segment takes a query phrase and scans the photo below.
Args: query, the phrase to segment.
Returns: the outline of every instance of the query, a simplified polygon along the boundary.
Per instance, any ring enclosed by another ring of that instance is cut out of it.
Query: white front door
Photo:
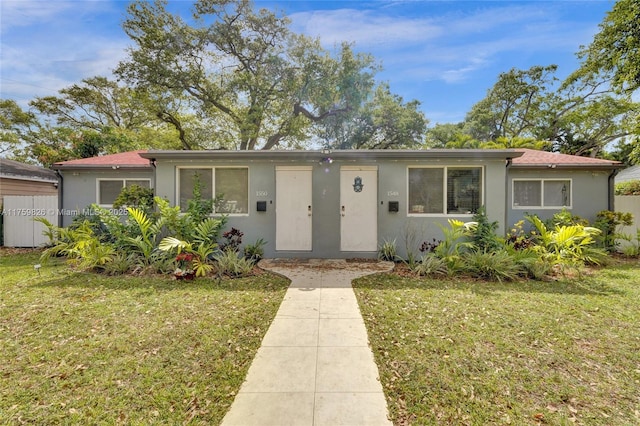
[[[341,251],[368,252],[377,251],[377,166],[346,166],[341,168],[340,175],[340,204],[341,226]]]
[[[276,250],[285,251],[311,251],[312,245],[312,167],[286,167],[276,167]]]

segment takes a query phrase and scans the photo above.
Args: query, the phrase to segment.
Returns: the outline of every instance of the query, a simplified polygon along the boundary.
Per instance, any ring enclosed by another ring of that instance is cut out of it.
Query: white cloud
[[[432,23],[430,19],[406,18],[387,16],[371,10],[339,9],[295,13],[289,16],[293,20],[293,31],[300,32],[319,38],[324,45],[330,47],[343,41],[356,42],[359,47],[379,47],[418,43],[441,36],[443,29]]]
[[[355,42],[356,49],[373,53],[378,59],[384,58],[383,65],[386,69],[398,67],[399,74],[428,80],[439,79],[447,83],[457,83],[473,77],[475,73],[500,61],[502,55],[525,54],[560,51],[575,52],[580,44],[585,43],[585,30],[560,19],[560,14],[554,4],[545,2],[543,7],[537,4],[514,4],[495,7],[495,3],[484,8],[481,1],[476,8],[461,8],[457,11],[438,15],[425,13],[418,17],[399,14],[397,9],[405,5],[429,7],[434,2],[394,2],[382,8],[365,10],[345,9],[312,11],[290,14],[295,31],[319,37],[323,45],[330,48],[342,41]]]
[[[59,90],[83,79],[97,75],[109,76],[119,61],[125,57],[128,40],[116,22],[112,25],[100,26],[100,16],[114,13],[114,3],[106,1],[94,2],[76,1],[50,2],[20,2],[11,1],[2,3],[2,21],[4,33],[6,21],[11,20],[11,30],[3,34],[1,46],[1,72],[2,80],[0,97],[13,99],[24,106],[30,100],[37,96],[55,95]],[[116,10],[119,15],[122,11]]]

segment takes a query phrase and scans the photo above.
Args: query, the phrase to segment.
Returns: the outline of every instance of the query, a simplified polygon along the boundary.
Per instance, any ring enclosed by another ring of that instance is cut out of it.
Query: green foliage
[[[524,220],[521,220],[514,224],[511,228],[507,233],[505,243],[505,247],[511,247],[515,250],[525,250],[533,246],[535,242],[531,235],[527,233],[524,229]]]
[[[427,253],[421,257],[420,261],[415,264],[411,269],[412,271],[420,276],[429,276],[446,275],[450,272],[446,261],[438,257],[432,253]]]
[[[605,75],[610,76],[613,87],[624,92],[632,92],[640,87],[640,31],[637,26],[640,21],[640,4],[635,0],[619,0],[614,3],[613,8],[605,17],[600,25],[600,31],[595,35],[591,44],[581,49],[578,55],[582,62],[580,68],[574,73],[578,76]]]
[[[533,224],[537,232],[536,237],[536,245],[532,248],[537,251],[542,257],[553,265],[577,266],[578,267],[586,263],[594,264],[598,264],[604,260],[606,253],[594,247],[595,237],[601,233],[599,229],[592,227],[586,227],[581,225],[561,226],[557,226],[553,229],[549,230],[543,222],[536,216],[527,216],[527,220]]]
[[[503,280],[510,281],[516,280],[523,272],[521,265],[506,251],[497,251],[491,252],[476,250],[468,251],[464,256],[464,260],[466,271],[474,277],[502,282]]]
[[[394,262],[398,259],[396,243],[395,239],[391,241],[385,240],[382,244],[378,249],[378,259],[385,261],[389,261]]]
[[[131,254],[124,251],[119,251],[114,254],[110,262],[106,263],[104,266],[104,272],[108,275],[122,275],[127,273],[133,269],[137,264],[137,256]]]
[[[259,261],[264,255],[264,246],[268,243],[264,239],[260,238],[253,244],[249,244],[245,246],[243,251],[244,253],[244,257],[249,260],[253,261],[255,263]]]
[[[633,215],[630,213],[610,211],[608,210],[604,210],[597,213],[597,219],[594,224],[601,232],[601,236],[602,244],[607,251],[614,251],[617,245],[616,240],[618,238],[617,227],[621,225],[624,226],[629,226],[633,224]]]
[[[545,225],[549,228],[552,228],[558,226],[571,226],[576,225],[589,226],[588,220],[587,220],[575,215],[565,208],[558,212],[553,215],[551,219],[545,221]]]
[[[640,180],[634,180],[632,181],[622,182],[615,184],[615,195],[640,195]]]
[[[81,214],[73,218],[72,224],[69,227],[73,229],[87,221],[91,227],[95,235],[104,243],[110,243],[119,246],[126,244],[125,239],[130,236],[136,234],[136,229],[127,222],[121,220],[121,216],[115,214],[112,210],[106,209],[95,204],[91,204],[87,209],[93,214]]]
[[[192,223],[199,223],[214,212],[214,200],[210,199],[204,199],[202,196],[202,181],[201,181],[198,173],[194,175],[192,197],[188,202],[187,212],[191,219]]]
[[[236,278],[249,275],[253,271],[254,262],[240,255],[237,251],[231,250],[225,250],[214,256],[220,276],[221,275],[225,275]]]
[[[158,246],[161,251],[171,252],[176,251],[179,256],[182,252],[191,253],[194,256],[190,260],[197,276],[204,276],[213,271],[213,267],[210,262],[213,255],[218,247],[216,239],[223,221],[219,219],[210,218],[206,218],[195,227],[193,232],[192,241],[184,241],[174,237],[164,237]]]
[[[156,219],[152,219],[143,211],[137,208],[128,207],[127,210],[129,214],[129,218],[133,220],[133,223],[137,225],[138,235],[134,237],[126,237],[125,241],[132,249],[134,253],[138,254],[143,264],[147,266],[152,263],[152,254],[157,245],[156,241],[164,225],[165,220],[162,216]]]
[[[470,224],[471,234],[471,239],[474,245],[474,248],[479,251],[490,252],[501,250],[504,246],[504,240],[497,235],[496,231],[499,225],[497,221],[490,222],[486,214],[486,210],[484,206],[481,206],[473,217],[474,222]]]
[[[54,225],[44,218],[40,217],[33,219],[45,225],[47,229],[45,233],[50,239],[51,246],[44,250],[41,256],[41,260],[45,261],[52,257],[65,256],[69,260],[71,264],[80,269],[92,269],[97,270],[104,269],[106,264],[112,261],[115,253],[115,249],[112,245],[102,243],[94,233],[93,229],[87,220],[74,228],[61,228]]]
[[[148,89],[163,107],[172,97],[179,96],[188,107],[214,127],[220,128],[224,138],[235,142],[233,147],[240,150],[271,149],[278,147],[299,146],[324,121],[342,116],[353,117],[363,103],[372,97],[376,65],[368,54],[354,54],[349,44],[344,43],[335,57],[323,48],[318,40],[290,32],[288,19],[265,9],[255,10],[252,2],[199,2],[194,5],[193,19],[188,21],[168,11],[165,2],[136,1],[130,4],[123,28],[133,42],[129,58],[120,64],[115,73],[133,86]],[[168,121],[173,121],[178,129],[183,126],[179,114],[169,114]],[[340,129],[350,124],[350,120],[339,120],[334,128]],[[164,112],[171,108],[160,108]]]
[[[113,204],[113,209],[118,209],[122,207],[133,207],[141,210],[148,214],[152,211],[154,204],[154,193],[152,188],[145,188],[138,185],[130,185],[123,188]]]
[[[540,256],[539,252],[532,247],[526,248],[516,249],[509,245],[505,246],[506,251],[512,258],[515,263],[520,266],[521,274],[525,277],[532,278],[538,280],[544,280],[552,271],[552,265],[544,256]]]
[[[434,252],[438,257],[445,260],[449,264],[450,268],[456,265],[462,254],[466,251],[471,250],[474,246],[472,239],[473,235],[472,227],[474,227],[474,223],[467,223],[454,219],[448,219],[449,227],[439,225],[443,233],[443,239],[435,249]]]

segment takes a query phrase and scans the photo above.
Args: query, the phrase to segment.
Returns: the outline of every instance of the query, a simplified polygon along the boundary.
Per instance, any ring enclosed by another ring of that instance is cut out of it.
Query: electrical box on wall
[[[388,211],[396,213],[399,212],[399,202],[397,201],[389,201],[388,204]]]
[[[257,206],[256,210],[259,212],[263,212],[267,211],[267,202],[265,201],[257,201]]]

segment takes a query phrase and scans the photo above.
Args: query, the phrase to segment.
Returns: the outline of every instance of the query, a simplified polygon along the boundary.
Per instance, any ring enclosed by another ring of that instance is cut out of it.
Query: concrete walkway
[[[365,275],[389,270],[394,266],[390,263],[347,262],[342,260],[264,260],[259,264],[262,268],[281,274],[291,279],[291,284],[273,322],[268,330],[248,372],[247,377],[222,423],[223,426],[282,426],[286,425],[305,426],[336,426],[340,425],[363,426],[390,425],[385,399],[361,314],[350,281]]]

